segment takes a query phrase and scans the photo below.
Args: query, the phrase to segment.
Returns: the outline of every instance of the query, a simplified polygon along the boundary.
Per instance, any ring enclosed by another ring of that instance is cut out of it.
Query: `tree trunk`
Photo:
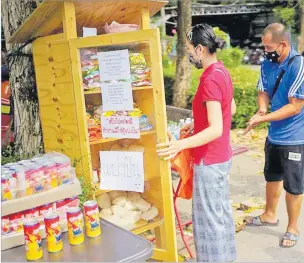
[[[177,51],[176,73],[175,82],[173,88],[173,106],[184,108],[187,106],[188,100],[188,92],[191,81],[191,65],[188,60],[187,55],[185,51],[186,33],[192,25],[191,8],[191,0],[178,0],[178,27],[177,34],[178,32]]]
[[[12,56],[9,60],[10,80],[10,85],[13,101],[13,112],[14,116],[13,120],[14,142],[14,154],[21,157],[33,155],[38,153],[40,148],[42,139],[39,112],[38,101],[33,60],[31,55],[29,56],[17,55],[19,56]],[[28,17],[36,7],[37,2],[25,0],[2,0],[2,19],[5,38],[7,40]],[[19,45],[6,43],[6,47],[9,53],[21,46]],[[31,45],[27,45],[22,51],[24,53],[31,54]]]

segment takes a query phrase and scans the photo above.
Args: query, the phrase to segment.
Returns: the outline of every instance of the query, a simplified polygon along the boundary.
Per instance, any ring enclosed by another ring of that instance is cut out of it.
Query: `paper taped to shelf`
[[[102,116],[102,137],[105,138],[122,138],[139,139],[140,137],[139,117],[123,116]]]
[[[130,66],[129,57],[129,53],[127,49],[123,50],[115,51],[102,52],[98,52],[98,58],[100,74],[100,80],[101,82],[117,80],[131,80]]]
[[[112,190],[127,191],[144,192],[144,177],[143,152],[131,152],[109,151],[100,151],[101,174],[100,179],[100,190]]]
[[[96,36],[97,34],[97,28],[93,28],[83,27],[83,37],[85,37]]]
[[[102,90],[102,97],[103,111],[124,111],[133,110],[133,98],[131,81],[120,82],[116,81],[115,82],[109,83],[103,83],[101,84]]]

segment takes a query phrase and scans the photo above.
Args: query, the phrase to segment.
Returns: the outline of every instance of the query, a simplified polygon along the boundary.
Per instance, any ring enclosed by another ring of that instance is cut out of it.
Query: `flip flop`
[[[299,233],[298,235],[288,232],[286,232],[283,237],[280,243],[280,247],[283,248],[291,248],[295,246],[296,245],[299,238]],[[283,245],[283,241],[287,241],[286,240],[290,241],[294,241],[294,244],[290,246],[287,246]]]
[[[274,223],[264,222],[262,221],[260,216],[257,216],[252,218],[252,222],[250,223],[249,223],[246,221],[247,226],[278,226],[279,224],[279,220],[276,220],[278,221]]]

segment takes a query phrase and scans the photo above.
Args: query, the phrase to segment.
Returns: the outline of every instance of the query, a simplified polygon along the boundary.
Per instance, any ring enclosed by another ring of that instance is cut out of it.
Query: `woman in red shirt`
[[[167,160],[174,158],[181,150],[193,148],[194,168],[193,197],[193,218],[194,236],[197,260],[199,262],[227,262],[236,260],[235,230],[229,196],[229,188],[228,179],[231,166],[232,151],[230,144],[230,132],[232,116],[236,109],[233,97],[233,87],[229,72],[225,68],[222,62],[217,61],[216,50],[224,47],[225,42],[214,34],[212,27],[206,24],[199,24],[190,29],[187,35],[187,46],[189,61],[198,69],[204,69],[198,88],[193,100],[193,113],[194,123],[187,125],[182,131],[193,135],[185,139],[159,144],[158,154]]]

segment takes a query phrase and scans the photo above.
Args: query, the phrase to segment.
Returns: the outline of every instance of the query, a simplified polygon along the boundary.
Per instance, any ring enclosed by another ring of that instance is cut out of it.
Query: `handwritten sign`
[[[133,110],[133,98],[131,82],[129,81],[125,82],[121,82],[115,81],[116,82],[108,83],[103,83],[101,84],[102,90],[102,94],[103,110],[106,111],[120,111]]]
[[[127,191],[144,192],[144,175],[143,156],[143,152],[130,152],[108,151],[99,151],[100,157],[101,170],[100,183],[100,190],[114,190]]]
[[[139,139],[140,137],[139,118],[137,117],[123,116],[102,116],[102,137],[105,138],[122,138]]]
[[[129,53],[127,49],[125,50],[114,51],[102,52],[98,52],[98,57],[100,76],[100,81],[102,82],[106,81],[121,80],[130,80],[131,78],[130,67],[129,57]]]

